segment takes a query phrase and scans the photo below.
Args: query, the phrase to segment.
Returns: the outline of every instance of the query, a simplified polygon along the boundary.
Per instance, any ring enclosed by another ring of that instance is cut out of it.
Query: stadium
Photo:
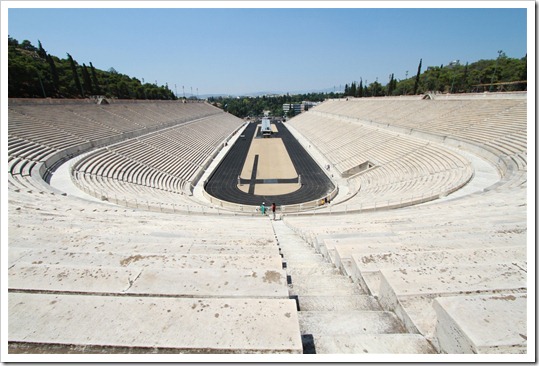
[[[271,136],[261,136],[260,121],[245,121],[205,102],[109,100],[107,104],[92,100],[44,99],[10,99],[8,110],[8,340],[10,353],[36,353],[349,354],[524,354],[528,352],[527,241],[527,92],[446,94],[372,98],[330,99],[285,122],[273,121]]]

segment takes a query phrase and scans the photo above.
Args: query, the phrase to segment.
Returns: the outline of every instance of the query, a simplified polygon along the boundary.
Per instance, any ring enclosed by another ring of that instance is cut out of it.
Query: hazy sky
[[[202,94],[221,93],[240,94],[261,91],[294,92],[338,87],[353,81],[378,81],[385,85],[391,72],[398,79],[404,79],[407,70],[410,76],[415,75],[419,61],[423,58],[423,71],[428,66],[445,64],[458,59],[462,63],[496,58],[500,49],[509,57],[522,58],[527,52],[527,9],[451,8],[357,8],[362,2],[343,3],[349,8],[274,8],[280,4],[271,3],[271,8],[248,8],[254,3],[240,2],[241,8],[178,8],[179,2],[158,3],[169,8],[66,8],[80,3],[61,3],[65,8],[18,8],[15,1],[8,11],[8,34],[19,41],[26,39],[37,45],[39,39],[48,53],[64,58],[69,52],[79,64],[92,62],[95,67],[106,70],[113,66],[120,73],[162,85],[167,82],[171,90],[181,95],[183,91]],[[150,3],[119,2],[116,6],[154,6]],[[297,7],[318,6],[332,3],[300,2]],[[481,2],[477,6],[493,4],[517,5],[522,3]],[[423,6],[432,6],[434,2],[422,2]],[[451,6],[461,6],[468,2],[459,2]],[[33,6],[48,6],[35,1]],[[104,6],[102,1],[91,6]]]

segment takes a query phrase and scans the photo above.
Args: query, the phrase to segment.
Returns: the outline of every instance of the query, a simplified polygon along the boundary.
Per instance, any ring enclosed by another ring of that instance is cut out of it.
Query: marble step
[[[357,335],[333,335],[328,336],[324,335],[314,336],[314,340],[315,350],[317,354],[432,354],[436,352],[430,343],[422,336],[418,334],[359,334]]]
[[[8,341],[15,344],[35,344],[89,347],[122,347],[161,350],[171,350],[182,353],[303,353],[295,301],[287,299],[216,299],[100,296],[8,293],[8,310],[9,318]]]
[[[298,299],[300,311],[345,311],[354,310],[375,311],[379,311],[383,310],[378,303],[372,296],[364,295],[342,296],[336,296],[329,294],[325,296],[307,295],[299,295]]]

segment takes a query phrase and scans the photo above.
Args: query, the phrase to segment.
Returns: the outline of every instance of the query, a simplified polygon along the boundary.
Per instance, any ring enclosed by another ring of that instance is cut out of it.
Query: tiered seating
[[[360,192],[347,202],[349,207],[368,209],[391,206],[395,207],[420,202],[453,192],[468,182],[473,172],[471,165],[465,158],[437,144],[417,139],[380,128],[364,125],[338,117],[316,113],[308,113],[292,119],[289,123],[307,138],[332,162],[337,170],[342,174],[366,162],[374,163],[374,168],[351,177],[349,181],[352,186],[361,187]],[[343,206],[334,209],[349,209]]]
[[[175,215],[148,213],[60,196],[35,196],[11,191],[9,260],[9,338],[11,351],[48,353],[57,349],[61,352],[138,353],[142,352],[207,353],[301,353],[302,348],[295,302],[289,299],[286,277],[270,223],[258,218],[243,218],[240,226],[234,217],[185,215],[180,219]]]
[[[438,344],[438,333],[446,331],[449,323],[440,323],[434,305],[435,299],[459,296],[482,296],[485,305],[498,299],[488,299],[494,292],[500,296],[526,297],[526,263],[527,259],[526,238],[527,231],[526,211],[521,208],[526,202],[525,189],[510,192],[492,191],[465,199],[388,212],[342,216],[313,216],[299,217],[287,216],[285,222],[299,233],[347,275],[368,292],[378,297],[384,309],[395,311],[407,326],[410,332],[419,332],[434,342],[441,352],[455,351],[454,345],[446,349],[447,337]],[[512,308],[517,302],[506,301],[507,308],[499,309],[496,317],[506,318],[508,323],[497,331],[512,333],[511,342],[517,337],[520,341],[512,345],[513,351],[519,353],[526,349],[526,341],[517,335],[526,334],[525,313],[520,307]],[[496,352],[495,344],[481,338],[478,342],[482,352],[490,353]],[[463,313],[451,309],[451,318],[459,319]],[[506,352],[510,344],[499,342],[499,346]],[[481,331],[477,328],[469,331],[476,333]],[[465,322],[458,325],[466,328]]]
[[[85,142],[84,138],[78,136],[70,131],[66,131],[55,125],[51,125],[42,119],[25,114],[21,110],[9,108],[8,113],[9,122],[8,127],[8,134],[13,137],[32,142],[37,145],[45,146],[51,149],[62,150],[72,147]],[[18,150],[9,152],[13,155],[19,154]]]
[[[301,353],[300,331],[314,333],[327,352],[405,352],[401,336],[407,333],[417,352],[432,352],[424,337],[441,353],[522,353],[527,351],[527,159],[525,102],[521,99],[488,101],[482,99],[426,101],[387,99],[327,102],[289,122],[339,169],[346,171],[366,158],[377,166],[350,178],[350,185],[362,190],[344,204],[363,209],[384,201],[390,206],[401,198],[454,189],[471,175],[470,162],[454,150],[432,142],[428,136],[445,137],[480,155],[483,150],[504,175],[499,183],[466,196],[392,210],[342,214],[336,205],[330,212],[284,217],[284,222],[355,283],[326,266],[320,270],[308,267],[307,259],[322,257],[293,246],[292,235],[260,218],[147,212],[151,205],[166,202],[189,203],[175,192],[187,181],[167,173],[171,170],[183,177],[181,154],[198,166],[204,160],[197,153],[220,141],[217,125],[209,122],[223,115],[210,106],[167,103],[130,103],[106,106],[66,104],[53,106],[60,109],[58,129],[44,108],[43,116],[11,104],[9,112],[8,296],[9,348],[16,352],[92,352]],[[87,146],[118,143],[95,154],[81,157],[79,164],[87,174],[78,173],[79,185],[97,195],[102,190],[112,196],[138,198],[133,209],[61,195],[30,194],[26,191],[47,190],[41,178],[41,164]],[[345,311],[328,314],[334,305],[356,313],[358,306],[376,310],[387,322],[373,316],[344,317]],[[92,134],[84,132],[84,125],[101,124],[99,142],[87,140]],[[274,240],[289,242],[284,254],[292,268],[284,270],[280,251]],[[378,336],[359,334],[364,331],[376,334],[375,324],[395,325]],[[338,292],[334,302],[331,286],[343,282],[346,299]],[[298,313],[295,302],[287,298],[289,294],[302,295],[302,311]],[[425,140],[414,137],[414,130],[425,134]],[[78,120],[70,130],[69,115]],[[287,287],[288,274],[293,282]]]
[[[509,100],[477,100],[419,101],[415,102],[396,100],[333,101],[315,108],[315,119],[343,118],[342,124],[352,124],[355,117],[359,130],[365,129],[363,123],[378,127],[389,122],[391,127],[421,129],[426,132],[468,142],[477,148],[471,150],[483,157],[480,149],[489,150],[492,164],[498,164],[499,172],[506,172],[499,183],[464,197],[391,211],[331,216],[325,215],[287,216],[285,222],[362,288],[377,297],[383,309],[395,312],[411,333],[419,332],[430,339],[438,351],[444,353],[526,353],[527,349],[527,251],[526,138],[526,101],[517,98]],[[466,161],[453,152],[447,160],[448,151],[433,149],[428,145],[396,160],[361,174],[361,192],[386,198],[399,191],[396,185],[390,188],[385,183],[403,176],[427,177],[433,166],[443,166],[446,171],[458,172],[454,167],[463,166]],[[419,187],[402,182],[402,193],[411,191],[418,195],[425,187],[418,178]],[[309,137],[308,114],[304,114],[296,126]],[[502,166],[508,156],[515,163],[510,170]],[[394,121],[390,119],[394,111],[400,113]],[[357,194],[354,202],[361,202],[361,194]],[[436,184],[445,185],[443,178]]]
[[[11,100],[8,111],[9,121],[8,127],[9,183],[14,189],[35,190],[42,192],[50,191],[42,182],[58,162],[99,145],[106,145],[151,132],[155,130],[186,123],[214,115],[225,115],[222,111],[208,104],[202,103],[190,103],[168,102],[156,103],[144,102],[132,103],[120,102],[107,105],[99,105],[84,103],[57,103],[45,105],[24,100]],[[229,123],[224,126],[215,126],[219,129],[218,136],[221,137],[224,129],[230,128],[229,133],[242,122],[237,120],[236,125]],[[209,156],[207,150],[201,156]]]
[[[179,222],[175,216],[146,211],[190,211],[179,206],[194,203],[178,194],[227,136],[241,125],[242,121],[207,104],[199,103],[120,103],[104,106],[75,103],[40,105],[23,102],[9,106],[9,234],[9,339],[11,352],[186,353],[301,353],[302,347],[295,301],[289,300],[285,273],[269,222],[246,218],[239,229],[235,218],[201,215],[184,216]],[[93,194],[102,194],[109,201],[121,204],[128,197],[135,199],[133,206],[144,210],[121,209],[106,202],[97,203],[72,196],[33,194],[27,192],[56,192],[43,181],[43,165],[47,168],[62,159],[99,145],[118,143],[78,161],[89,173],[76,172],[82,188]],[[146,185],[128,183],[130,179]]]
[[[419,100],[413,101],[396,98],[387,100],[383,99],[370,98],[345,101],[333,101],[319,105],[313,110],[319,113],[351,118],[366,122],[412,129],[468,141],[492,148],[499,155],[515,155],[526,151],[526,111],[527,105],[525,97],[510,99],[477,99],[463,97],[462,99],[432,100]]]
[[[148,135],[126,141],[100,150],[77,162],[73,169],[78,181],[84,181],[83,185],[97,188],[112,195],[121,195],[129,199],[140,198],[140,191],[137,186],[144,186],[175,193],[188,192],[196,174],[204,168],[204,164],[212,154],[238,126],[238,119],[228,114],[221,113],[217,115],[201,118],[194,122],[183,124]],[[117,187],[119,183],[122,187],[120,192]],[[171,198],[166,195],[166,199]]]

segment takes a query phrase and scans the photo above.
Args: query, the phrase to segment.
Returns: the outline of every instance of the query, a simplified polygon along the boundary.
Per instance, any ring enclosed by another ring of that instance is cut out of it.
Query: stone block
[[[447,353],[480,353],[509,354],[513,353],[520,354],[527,352],[527,294],[505,294],[501,293],[496,295],[447,297],[435,299],[433,305],[437,315],[436,336],[442,352]]]
[[[88,346],[172,349],[180,353],[302,353],[302,346],[295,301],[287,299],[219,299],[96,296],[10,293],[8,297],[8,311],[9,317],[8,342]]]

